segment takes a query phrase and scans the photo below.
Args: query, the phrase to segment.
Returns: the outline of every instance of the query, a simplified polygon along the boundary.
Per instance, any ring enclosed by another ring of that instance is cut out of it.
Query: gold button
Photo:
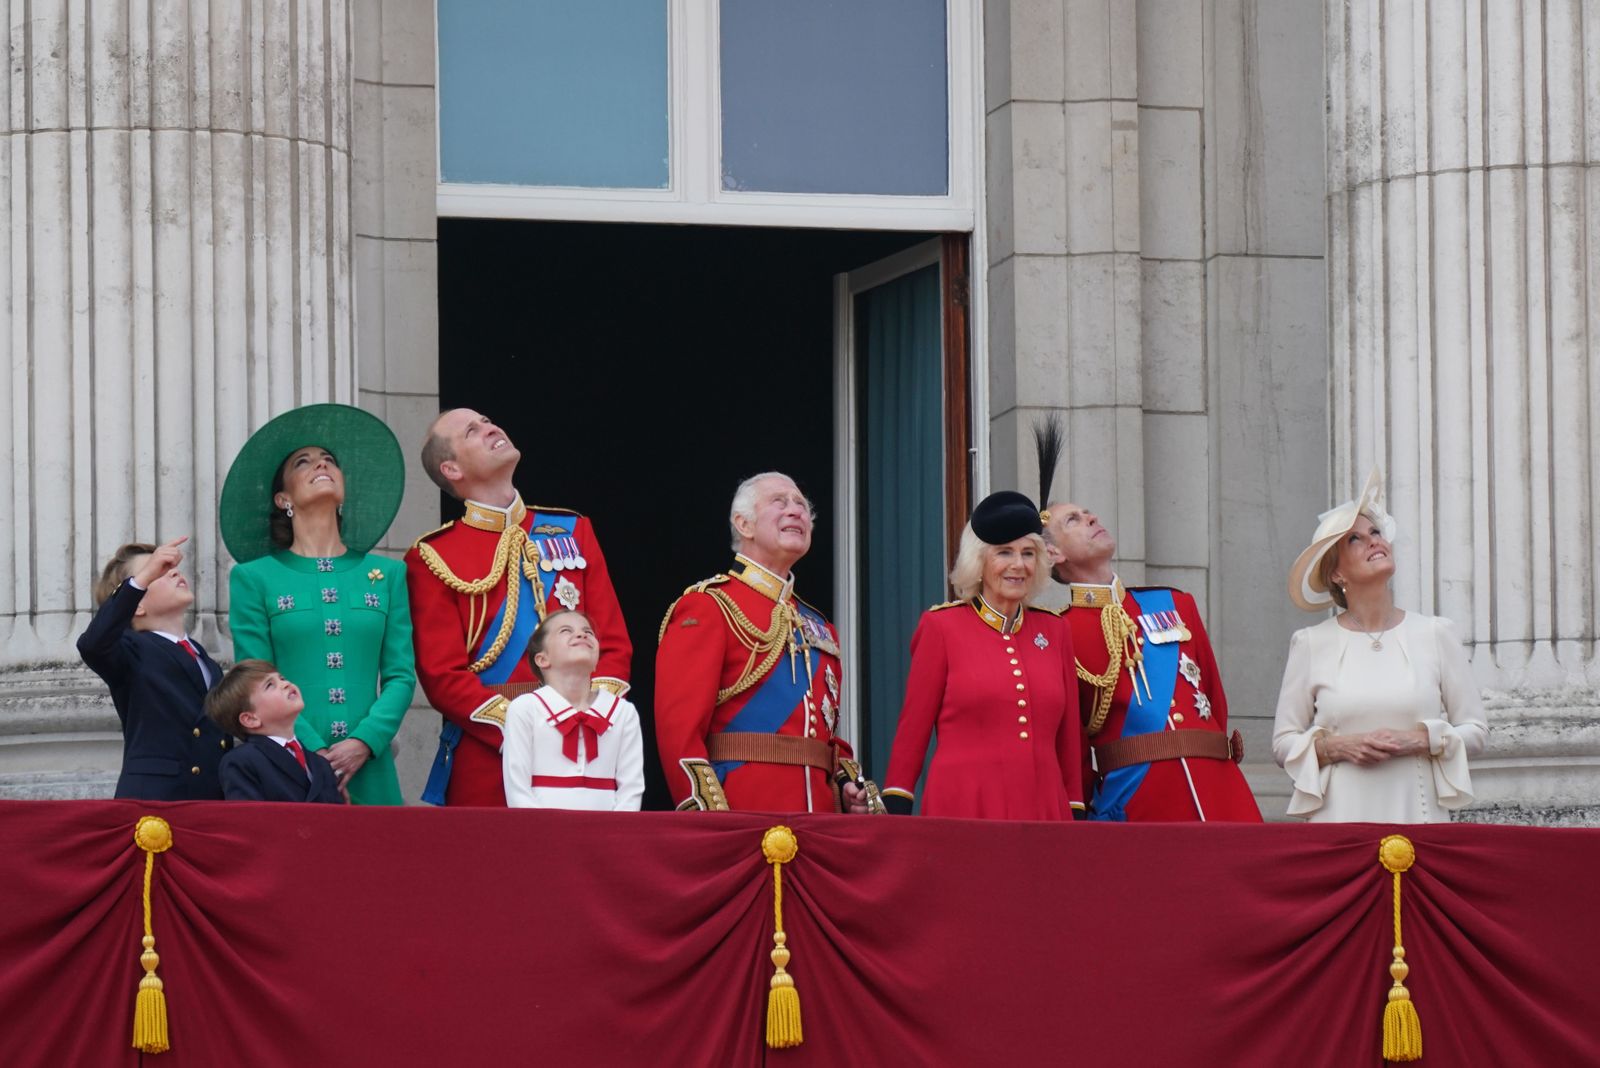
[[[194,728],[192,732],[194,737],[200,737],[202,731],[198,728]]]
[[[1015,667],[1019,662],[1017,659],[1013,658],[1008,662]]]
[[[1025,684],[1019,682],[1016,684],[1016,688],[1019,692],[1025,690]]]
[[[1005,650],[1007,654],[1015,654],[1015,648],[1008,646]]]
[[[228,743],[227,739],[223,739],[219,741],[219,748],[226,750],[228,747]]]
[[[1022,673],[1019,668],[1013,670],[1013,675],[1016,677],[1021,677]]]
[[[1019,707],[1026,707],[1027,703],[1025,699],[1019,699],[1017,703]]]
[[[1184,715],[1180,712],[1172,713],[1172,719],[1175,724],[1182,723],[1184,720]]]
[[[197,766],[191,766],[191,774],[198,775],[201,769]]]
[[[1019,715],[1018,720],[1019,723],[1026,723],[1028,718],[1024,715]]]
[[[1175,698],[1171,702],[1171,708],[1175,708],[1179,705]]]
[[[1027,731],[1023,731],[1019,733],[1021,739],[1026,739],[1030,736]]]
[[[817,722],[817,718],[814,714],[809,717],[810,722],[814,724]]]

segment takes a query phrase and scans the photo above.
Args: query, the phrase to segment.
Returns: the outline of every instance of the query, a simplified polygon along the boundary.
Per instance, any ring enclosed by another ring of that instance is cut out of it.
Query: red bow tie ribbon
[[[592,712],[578,711],[555,724],[563,736],[563,755],[575,764],[579,758],[579,736],[586,739],[585,751],[590,761],[598,756],[598,739],[611,725],[609,720]]]

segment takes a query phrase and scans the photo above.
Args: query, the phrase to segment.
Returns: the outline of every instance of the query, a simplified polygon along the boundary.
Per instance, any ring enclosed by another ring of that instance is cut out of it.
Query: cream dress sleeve
[[[1275,760],[1289,775],[1293,784],[1293,793],[1287,811],[1290,816],[1305,817],[1322,807],[1330,777],[1330,768],[1319,765],[1315,749],[1316,737],[1330,732],[1326,728],[1315,724],[1315,696],[1312,685],[1313,648],[1316,633],[1324,624],[1295,631],[1292,637],[1275,716],[1272,745]]]
[[[1432,618],[1438,665],[1441,710],[1439,718],[1425,718],[1422,722],[1428,733],[1434,785],[1439,804],[1446,809],[1460,809],[1473,800],[1468,758],[1482,754],[1486,744],[1488,726],[1480,692],[1461,643],[1448,619]]]

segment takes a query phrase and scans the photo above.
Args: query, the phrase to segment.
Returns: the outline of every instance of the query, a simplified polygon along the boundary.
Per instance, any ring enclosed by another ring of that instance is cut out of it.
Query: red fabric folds
[[[1092,1057],[1123,1064],[1378,1066],[1392,932],[1389,877],[1376,860],[1386,826],[1078,825],[817,816],[335,808],[331,806],[111,801],[1,803],[0,1059],[9,1065],[137,1065],[129,1040],[139,965],[141,853],[132,841],[137,817],[153,812],[173,825],[174,847],[156,859],[154,922],[173,1048],[154,1062],[172,1067],[222,1065],[543,1063],[732,1065],[1061,1063]],[[1404,938],[1428,1065],[1600,1063],[1600,997],[1590,980],[1600,947],[1586,889],[1600,868],[1600,831],[1434,825],[1399,829],[1416,843],[1417,864],[1404,878]],[[796,1050],[766,1051],[762,1038],[773,917],[771,875],[759,852],[762,832],[778,821],[795,828],[801,852],[784,870],[784,916],[807,1042]]]

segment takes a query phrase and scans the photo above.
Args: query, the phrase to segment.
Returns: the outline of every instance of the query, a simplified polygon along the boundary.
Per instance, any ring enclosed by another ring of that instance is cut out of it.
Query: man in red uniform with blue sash
[[[1093,513],[1072,503],[1056,503],[1045,511],[1045,536],[1055,579],[1071,586],[1071,603],[1066,612],[1078,664],[1079,702],[1089,740],[1085,785],[1092,785],[1091,819],[1141,821],[1261,821],[1259,809],[1237,763],[1243,757],[1239,732],[1228,733],[1226,699],[1214,656],[1192,596],[1170,587],[1124,587],[1112,569],[1116,540]]]
[[[842,688],[838,634],[821,613],[794,595],[793,565],[810,549],[813,520],[811,505],[791,479],[775,472],[747,478],[735,495],[730,517],[737,556],[732,570],[691,586],[669,609],[658,638],[655,717],[658,746],[670,789],[680,809],[727,809],[784,812],[882,811],[874,786],[862,779],[849,745],[836,735]]]
[[[466,408],[443,412],[431,426],[422,451],[423,467],[441,489],[464,502],[464,516],[418,539],[406,556],[418,679],[428,699],[444,718],[439,750],[422,799],[438,805],[505,805],[500,750],[508,699],[538,685],[525,653],[534,629],[550,610],[579,609],[588,616],[601,646],[595,683],[621,696],[627,689],[632,647],[600,546],[586,517],[564,509],[525,506],[512,481],[521,455],[503,431],[485,416]]]

